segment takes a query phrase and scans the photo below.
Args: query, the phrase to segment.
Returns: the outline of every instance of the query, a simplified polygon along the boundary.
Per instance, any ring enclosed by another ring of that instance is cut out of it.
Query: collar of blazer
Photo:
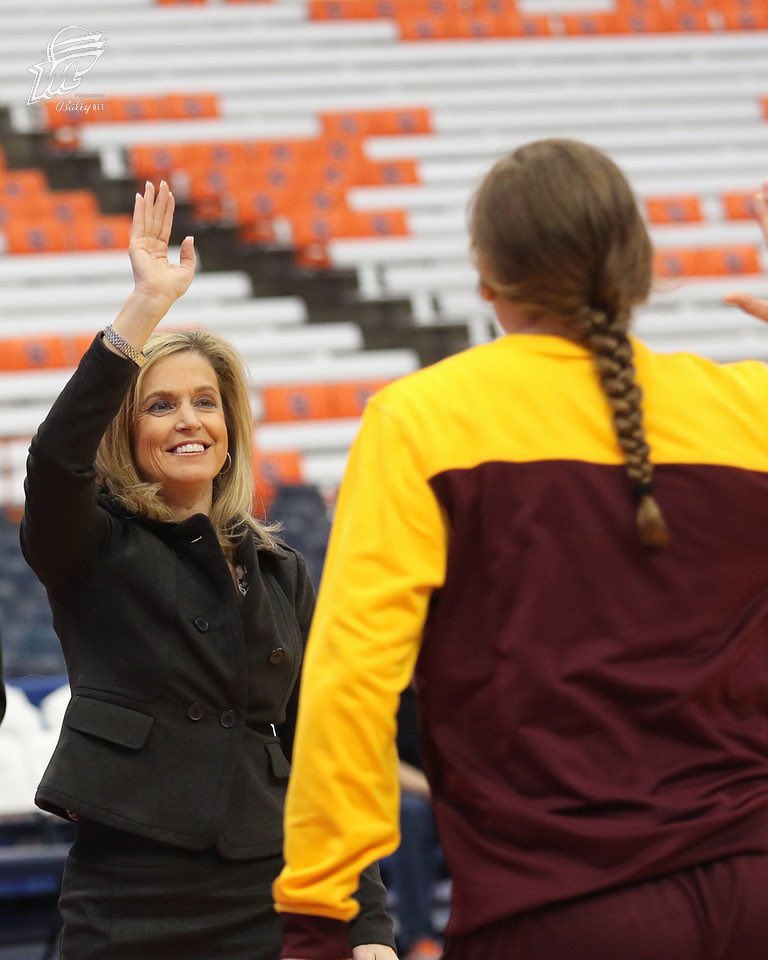
[[[115,517],[136,522],[149,530],[170,546],[176,554],[180,555],[206,533],[211,533],[213,529],[208,517],[203,514],[197,514],[185,520],[177,522],[160,521],[138,514],[132,513],[103,489],[99,491],[98,504]],[[274,549],[268,550],[259,549],[258,553],[270,553],[286,561],[295,551],[278,541]],[[255,537],[251,532],[250,542],[256,547]]]

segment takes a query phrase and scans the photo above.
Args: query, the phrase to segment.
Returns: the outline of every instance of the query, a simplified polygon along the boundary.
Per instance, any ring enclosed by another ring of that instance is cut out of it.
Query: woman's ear
[[[488,302],[492,302],[497,299],[498,293],[487,284],[484,280],[480,279],[478,285],[478,291],[481,298]]]

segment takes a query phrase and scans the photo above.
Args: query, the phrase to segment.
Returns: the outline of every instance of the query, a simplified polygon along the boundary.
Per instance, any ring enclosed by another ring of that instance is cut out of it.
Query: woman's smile
[[[160,494],[167,502],[190,511],[209,513],[212,501],[213,480],[224,467],[228,450],[228,434],[217,376],[208,360],[193,351],[183,351],[158,360],[146,373],[142,385],[135,425],[135,456],[138,469],[143,480],[160,484]]]

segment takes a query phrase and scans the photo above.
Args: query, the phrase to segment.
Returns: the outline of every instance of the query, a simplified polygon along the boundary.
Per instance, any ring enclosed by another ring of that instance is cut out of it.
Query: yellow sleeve
[[[430,596],[444,581],[447,537],[443,515],[415,454],[391,413],[375,398],[369,403],[352,449],[340,493],[305,660],[285,824],[285,867],[274,886],[277,910],[349,921],[359,909],[353,897],[361,870],[394,850],[399,842],[396,716],[400,694],[409,681],[416,661]]]

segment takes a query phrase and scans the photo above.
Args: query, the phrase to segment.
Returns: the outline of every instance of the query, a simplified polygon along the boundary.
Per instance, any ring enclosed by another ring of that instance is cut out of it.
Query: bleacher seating
[[[202,325],[223,332],[243,353],[253,375],[258,509],[284,524],[284,536],[306,553],[316,584],[322,565],[330,504],[367,396],[382,384],[467,343],[479,343],[496,334],[492,311],[478,296],[466,238],[466,207],[478,178],[496,158],[523,142],[543,136],[581,137],[608,151],[626,170],[644,206],[657,250],[657,281],[653,299],[637,313],[637,333],[659,350],[693,349],[721,360],[768,355],[768,330],[721,302],[732,288],[766,295],[768,261],[751,214],[751,193],[768,174],[768,6],[761,0],[125,0],[105,18],[101,0],[77,0],[66,8],[68,20],[107,30],[107,47],[78,92],[27,106],[31,74],[62,14],[57,0],[5,0],[0,11],[0,502],[18,515],[28,440],[95,332],[111,318],[131,284],[125,249],[132,193],[145,178],[169,180],[177,198],[178,237],[194,232],[201,270],[187,296],[172,308],[164,327]],[[32,791],[68,694],[63,686],[33,706],[35,677],[61,677],[64,668],[42,588],[21,558],[16,521],[0,521],[0,625],[5,671],[28,692],[12,691],[9,717],[0,729],[0,841],[24,839],[24,855],[0,848],[0,904],[40,903],[47,924],[67,843],[31,805]],[[0,924],[0,957],[4,935],[24,939],[25,930]]]

